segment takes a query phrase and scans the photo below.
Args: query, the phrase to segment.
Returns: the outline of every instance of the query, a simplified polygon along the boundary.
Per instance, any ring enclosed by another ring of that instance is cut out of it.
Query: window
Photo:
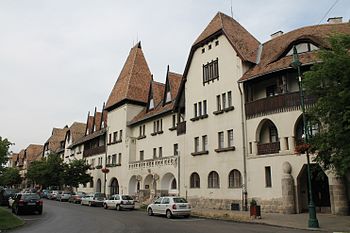
[[[94,183],[92,177],[89,183],[90,184],[90,188],[93,188],[94,187]]]
[[[197,117],[198,116],[197,109],[197,103],[195,103],[194,106],[194,117]]]
[[[190,179],[190,188],[200,188],[200,178],[198,174],[198,173],[195,172],[191,174]]]
[[[154,98],[150,99],[149,108],[150,110],[154,108],[154,100],[153,99]]]
[[[174,178],[171,183],[171,189],[177,189],[177,183],[175,178]]]
[[[170,203],[170,199],[168,198],[163,198],[161,202],[161,204],[169,204]]]
[[[111,156],[109,155],[108,157],[107,164],[110,164],[111,160]]]
[[[139,125],[139,137],[145,137],[145,125],[141,125],[140,127]]]
[[[117,135],[118,137],[118,132],[117,131],[113,133],[113,142],[116,142],[118,140]]]
[[[113,154],[112,157],[112,164],[116,164],[116,159],[117,155],[115,154]]]
[[[205,48],[202,48],[202,53],[205,53]]]
[[[276,95],[277,89],[277,85],[272,85],[267,87],[266,88],[266,97],[271,97]]]
[[[194,140],[194,150],[195,152],[199,152],[199,137],[196,137]]]
[[[205,65],[203,65],[203,83],[209,83],[209,81],[212,81],[219,78],[218,60],[218,58],[215,60],[210,62]]]
[[[172,127],[175,128],[176,126],[176,115],[174,115],[176,114],[172,115]]]
[[[119,140],[122,141],[122,130],[120,130],[119,133]]]
[[[157,149],[155,148],[153,148],[153,159],[156,159],[157,157]]]
[[[219,132],[218,135],[218,148],[220,149],[224,148],[224,132]]]
[[[203,135],[205,136],[202,136],[202,151],[208,151],[208,139],[207,135]]]
[[[174,153],[174,156],[177,156],[178,154],[178,144],[174,144],[173,147],[174,151],[173,155]]]
[[[241,178],[241,173],[237,170],[236,169],[232,170],[229,174],[229,188],[240,188],[242,187]]]
[[[228,137],[228,147],[232,147],[233,145],[233,130],[232,129],[227,131]]]
[[[203,101],[196,103],[194,103],[194,118],[190,119],[193,121],[200,120],[198,119],[205,118],[208,116],[207,113],[207,100],[203,100]],[[201,118],[199,118],[200,116]]]
[[[222,108],[225,109],[226,107],[226,93],[223,93],[222,96]]]
[[[199,102],[198,105],[198,115],[201,116],[202,114],[202,102]]]
[[[156,133],[157,132],[156,121],[152,122],[154,123],[153,128],[153,133]]]
[[[221,96],[219,95],[217,95],[217,111],[220,111],[222,109],[221,104]]]
[[[162,156],[162,147],[159,147],[159,158],[163,157]]]
[[[271,168],[272,167],[269,166],[265,167],[265,181],[266,187],[272,187],[271,172]]]
[[[228,97],[228,107],[232,107],[232,92],[230,91],[227,93]]]
[[[144,151],[142,151],[144,150],[140,151],[140,159],[138,160],[143,161],[144,159]]]
[[[215,41],[215,46],[218,46],[219,45],[219,41],[217,41],[219,40]]]
[[[143,136],[142,127],[143,126],[139,126],[139,137]]]
[[[122,154],[120,153],[119,152],[118,161],[119,166],[121,163],[122,158]]]
[[[112,134],[109,134],[109,140],[108,140],[110,144],[111,142]]]
[[[305,43],[300,43],[296,45],[297,53],[301,53],[308,52],[316,50],[320,49],[319,48],[313,44],[308,42],[303,42]],[[288,56],[293,54],[293,48],[285,55]]]
[[[278,140],[278,134],[277,129],[274,125],[270,125],[269,128],[270,137],[270,141],[271,143],[279,141]]]
[[[171,100],[171,92],[169,91],[167,91],[166,96],[166,103],[170,102]]]
[[[208,178],[208,188],[218,188],[220,187],[219,182],[219,176],[217,172],[213,171],[209,173]]]
[[[213,47],[211,46],[213,45],[209,44],[208,49],[209,50]]]
[[[207,102],[205,99],[203,102],[203,115],[206,115],[207,113]]]

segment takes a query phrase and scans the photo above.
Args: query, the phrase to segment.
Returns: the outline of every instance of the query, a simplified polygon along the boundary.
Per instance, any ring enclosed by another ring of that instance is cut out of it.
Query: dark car
[[[0,192],[0,205],[7,206],[8,204],[8,200],[9,198],[14,196],[18,191],[14,189],[4,188],[6,189],[1,189]]]
[[[43,208],[43,203],[38,194],[34,193],[24,193],[22,194],[18,194],[14,200],[13,204],[12,205],[12,212],[18,215],[25,212],[31,212],[29,213],[37,212],[38,214],[42,214]]]

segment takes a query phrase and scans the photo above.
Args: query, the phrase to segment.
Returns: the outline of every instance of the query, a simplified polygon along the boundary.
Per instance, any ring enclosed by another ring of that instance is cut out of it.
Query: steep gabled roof
[[[52,152],[56,152],[61,146],[60,144],[65,138],[66,133],[68,130],[69,129],[68,126],[65,126],[65,127],[61,129],[59,128],[53,128],[52,133],[52,134],[48,140],[46,141],[45,145],[48,145],[48,149]]]
[[[85,136],[92,133],[93,131],[94,120],[94,116],[90,116],[89,114],[91,113],[89,111],[86,125],[85,134]]]
[[[70,134],[72,140],[72,144],[73,143],[85,135],[86,125],[85,123],[78,122],[74,122],[70,127],[68,131],[67,130],[67,135]]]
[[[147,103],[149,84],[152,79],[151,73],[148,66],[141,47],[141,43],[140,42],[131,49],[128,57],[117,80],[107,101],[105,110],[109,111],[123,103],[125,101],[129,101],[140,104],[144,105]]]
[[[31,144],[25,149],[26,157],[27,161],[31,162],[32,161],[39,160],[41,157],[43,150],[43,146],[41,145],[37,145]]]
[[[266,42],[262,46],[262,50],[259,64],[248,70],[239,81],[241,82],[273,72],[290,68],[290,65],[292,61],[292,56],[284,56],[292,47],[295,44],[302,41],[309,41],[320,47],[327,48],[330,46],[327,40],[328,37],[333,34],[338,33],[350,34],[350,23],[340,23],[338,24],[328,24],[309,26],[297,29],[274,38]],[[311,64],[315,62],[317,58],[315,52],[307,52],[299,54],[299,58],[302,64]]]
[[[153,82],[152,88],[158,91],[154,91],[157,93],[158,97],[154,97],[155,107],[151,110],[147,110],[147,106],[127,124],[132,125],[161,115],[164,114],[171,112],[174,108],[175,98],[173,97],[171,102],[167,104],[163,104],[164,98],[165,89],[165,85],[161,83]],[[167,82],[169,82],[171,87],[172,96],[177,96],[178,95],[179,87],[179,83],[181,82],[182,76],[179,74],[168,71],[167,74]]]
[[[193,46],[199,44],[204,41],[209,37],[214,34],[220,32],[225,35],[235,50],[243,61],[248,61],[252,63],[256,63],[256,53],[259,46],[260,42],[254,37],[243,27],[236,21],[232,18],[220,12],[218,12],[205,29],[199,36],[194,43]]]

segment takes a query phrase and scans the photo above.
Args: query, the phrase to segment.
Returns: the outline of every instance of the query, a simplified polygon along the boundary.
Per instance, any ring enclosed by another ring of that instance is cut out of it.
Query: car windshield
[[[187,203],[187,200],[183,198],[173,198],[174,203]]]
[[[122,195],[122,199],[125,200],[133,200],[133,198],[131,196],[127,195]]]
[[[105,197],[105,194],[101,193],[95,193],[95,197]]]
[[[22,196],[23,200],[27,201],[28,200],[34,200],[32,199],[36,200],[40,199],[39,195],[37,194],[25,194]]]

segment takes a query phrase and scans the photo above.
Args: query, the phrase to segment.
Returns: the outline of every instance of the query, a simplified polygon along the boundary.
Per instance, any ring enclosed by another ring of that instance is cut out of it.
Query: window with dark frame
[[[142,151],[144,150],[140,151],[140,159],[138,160],[143,161],[144,159],[144,151]]]
[[[202,151],[208,151],[208,139],[207,135],[203,135],[205,136],[202,136]]]
[[[197,117],[198,116],[197,109],[197,103],[195,103],[194,106],[194,117]]]
[[[206,115],[207,113],[207,102],[205,99],[203,102],[203,115]]]
[[[121,129],[119,132],[119,140],[122,141],[122,137],[123,131]]]
[[[230,90],[228,93],[227,91],[228,103],[228,107],[232,107],[232,93]]]
[[[122,158],[122,154],[120,153],[119,152],[118,161],[119,166],[121,163]]]
[[[218,132],[218,148],[220,149],[224,148],[224,132]]]
[[[217,172],[213,171],[209,173],[208,178],[208,188],[218,188],[220,187],[219,176]]]
[[[223,93],[222,96],[222,108],[225,109],[226,107],[226,93]]]
[[[157,157],[157,148],[153,148],[153,159],[156,159]]]
[[[232,147],[234,142],[233,141],[233,129],[227,131],[228,139],[228,147]]]
[[[222,110],[221,103],[221,96],[219,95],[218,94],[216,98],[217,100],[217,111],[221,111]]]
[[[174,115],[176,114],[172,115],[172,127],[175,128],[176,126],[176,115]]]
[[[218,60],[218,57],[217,59],[210,62],[205,65],[203,65],[203,82],[204,84],[209,82],[211,81],[219,78]]]
[[[242,187],[241,174],[238,170],[235,169],[233,170],[229,173],[229,188],[240,188]]]
[[[271,171],[271,167],[270,166],[266,166],[265,169],[265,181],[266,187],[272,187]]]
[[[200,188],[200,178],[198,174],[198,173],[195,172],[191,174],[190,179],[190,188]]]
[[[158,154],[159,158],[161,158],[163,154],[162,151],[162,147],[159,147],[159,151]]]
[[[199,152],[199,137],[195,137],[194,140],[194,150],[195,152]]]
[[[174,153],[173,154],[174,156],[178,156],[178,144],[174,144],[173,147],[174,150],[173,151]]]

